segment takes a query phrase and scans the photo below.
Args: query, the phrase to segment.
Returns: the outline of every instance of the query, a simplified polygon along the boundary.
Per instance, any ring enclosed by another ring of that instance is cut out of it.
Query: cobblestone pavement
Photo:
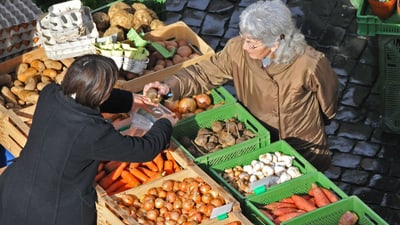
[[[378,37],[365,37],[357,35],[356,9],[351,5],[349,0],[287,0],[288,4],[299,27],[306,36],[308,43],[323,52],[328,56],[340,80],[340,102],[338,114],[333,122],[326,129],[329,135],[330,145],[333,155],[333,165],[325,174],[345,192],[349,195],[357,195],[361,199],[390,224],[400,224],[400,151],[400,135],[384,132],[380,120],[382,103],[379,79]],[[217,51],[222,49],[228,39],[238,34],[238,24],[240,11],[257,0],[167,0],[166,24],[184,20],[198,35]]]

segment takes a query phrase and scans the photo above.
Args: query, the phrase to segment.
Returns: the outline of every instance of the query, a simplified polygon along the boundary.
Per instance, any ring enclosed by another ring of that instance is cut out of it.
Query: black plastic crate
[[[400,35],[396,36],[379,36],[379,67],[382,85],[381,87],[382,109],[382,113],[381,117],[382,121],[382,126],[385,131],[392,133],[400,133]]]

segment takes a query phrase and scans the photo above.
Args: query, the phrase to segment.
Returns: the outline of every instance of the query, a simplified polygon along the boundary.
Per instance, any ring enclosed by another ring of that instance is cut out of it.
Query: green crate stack
[[[303,157],[291,146],[284,140],[280,140],[258,149],[252,152],[248,153],[244,155],[237,155],[233,157],[226,152],[223,152],[218,156],[224,159],[220,163],[213,165],[209,166],[209,174],[223,186],[243,205],[246,198],[251,196],[261,194],[257,193],[246,195],[244,195],[241,193],[234,187],[225,180],[222,176],[225,170],[237,166],[250,165],[252,160],[257,160],[261,154],[270,153],[280,152],[286,155],[294,156],[293,162],[293,166],[297,167],[302,175],[310,173],[317,172],[317,170]],[[277,184],[270,187],[265,191],[267,191],[279,188],[281,184]],[[295,182],[295,178],[283,183]]]
[[[180,121],[174,126],[172,138],[178,145],[189,157],[206,170],[210,166],[224,161],[228,153],[229,157],[234,157],[243,155],[270,144],[270,134],[268,130],[238,102],[233,104],[220,106]],[[240,121],[244,123],[245,127],[257,135],[256,136],[248,140],[205,155],[196,155],[191,153],[187,148],[193,148],[195,144],[191,142],[196,137],[197,133],[200,128],[211,128],[212,123],[218,120],[226,120],[233,117],[237,118]]]
[[[382,126],[385,131],[393,133],[400,133],[400,64],[400,36],[388,36],[381,35],[379,38],[379,65],[381,84],[381,97],[383,106],[382,107]]]
[[[294,194],[307,194],[311,188],[313,183],[317,184],[318,186],[326,188],[333,192],[337,195],[339,199],[347,199],[348,195],[345,193],[323,174],[320,172],[314,172],[301,176],[297,178],[291,182],[286,182],[279,185],[279,188],[272,189],[259,195],[249,196],[245,201],[245,205],[244,210],[245,214],[254,224],[261,225],[267,224],[270,225],[275,225],[274,222],[267,218],[267,217],[257,208],[270,203],[279,201],[283,199],[291,196]],[[291,220],[281,223],[282,224],[287,224]],[[299,218],[308,214],[300,215]],[[319,208],[321,209],[328,206],[326,206]]]
[[[350,197],[331,204],[321,208],[317,209],[306,214],[288,221],[284,224],[291,225],[299,225],[297,224],[306,225],[322,225],[320,224],[329,225],[337,225],[340,218],[346,211],[350,211],[357,214],[358,218],[357,225],[387,225],[389,224],[385,221],[370,208],[362,201],[356,196],[350,196]]]
[[[393,13],[393,15],[386,20],[382,20],[373,14],[369,5],[368,4],[368,0],[360,0],[359,7],[357,11],[357,34],[364,36],[387,35],[400,35],[400,17],[397,13]]]

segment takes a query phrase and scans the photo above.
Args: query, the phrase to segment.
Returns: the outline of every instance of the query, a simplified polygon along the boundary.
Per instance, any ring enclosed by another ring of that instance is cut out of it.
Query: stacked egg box
[[[81,1],[77,0],[73,0],[49,6],[48,13],[40,14],[37,25],[39,40],[45,51],[48,58],[56,60],[60,60],[66,58],[70,58],[82,55],[96,52],[94,45],[95,41],[98,36],[98,32],[92,18],[90,8],[82,5]]]
[[[35,29],[37,16],[43,12],[30,0],[21,0],[17,1],[9,0],[2,0],[2,4],[0,6],[0,61],[4,61],[8,59],[12,58],[25,52],[31,49],[36,45],[34,41],[35,37]]]

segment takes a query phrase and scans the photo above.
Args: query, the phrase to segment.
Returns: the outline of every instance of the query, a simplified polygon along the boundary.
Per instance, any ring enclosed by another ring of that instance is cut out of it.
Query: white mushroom
[[[298,168],[296,167],[292,167],[294,166],[290,167],[289,167],[286,172],[293,178],[294,178],[298,177],[302,175]]]
[[[274,174],[274,170],[273,167],[269,166],[270,165],[265,165],[262,169],[262,171],[265,177],[266,176],[270,176]]]

